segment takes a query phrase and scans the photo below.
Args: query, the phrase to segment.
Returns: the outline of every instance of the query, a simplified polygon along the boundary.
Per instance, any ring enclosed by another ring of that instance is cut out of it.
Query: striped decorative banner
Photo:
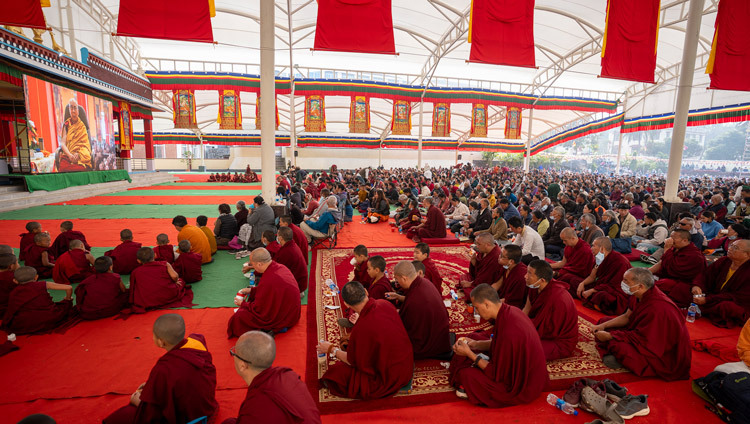
[[[624,113],[619,114],[590,122],[564,131],[532,144],[531,151],[532,156],[545,150],[583,136],[603,132],[621,126],[624,120]]]
[[[710,125],[723,123],[749,121],[750,119],[750,103],[693,110],[689,112],[688,121],[687,125],[691,126]],[[622,125],[621,131],[624,133],[671,128],[674,126],[674,113],[665,114],[626,119]]]
[[[192,72],[170,71],[148,71],[144,74],[151,82],[153,90],[171,90],[180,89],[203,90],[226,90],[224,89],[260,93],[260,76],[247,74],[220,72]],[[290,79],[276,77],[276,94],[290,94]]]
[[[512,141],[510,140],[498,141],[478,140],[470,139],[459,145],[459,150],[466,151],[489,151],[503,153],[522,153],[525,148],[525,143],[520,141]]]
[[[216,145],[243,146],[255,146],[260,147],[261,143],[260,134],[203,134],[203,144]],[[199,145],[200,141],[195,134],[189,133],[164,132],[153,133],[154,145],[176,144],[195,145]],[[286,147],[290,146],[290,139],[289,135],[276,135],[276,147]],[[134,136],[135,144],[144,144],[144,134],[138,131]],[[119,134],[115,134],[115,138],[119,143]]]

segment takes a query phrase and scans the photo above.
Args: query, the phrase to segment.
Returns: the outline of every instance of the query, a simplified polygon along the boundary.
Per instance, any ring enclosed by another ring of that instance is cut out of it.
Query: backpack
[[[243,224],[239,231],[238,238],[238,240],[242,245],[247,246],[251,237],[252,230],[252,226],[248,224]]]
[[[750,423],[750,373],[742,372],[727,374],[722,372],[714,371],[709,374],[705,377],[697,379],[693,381],[693,391],[705,400],[711,403],[712,411],[724,421],[730,423]]]

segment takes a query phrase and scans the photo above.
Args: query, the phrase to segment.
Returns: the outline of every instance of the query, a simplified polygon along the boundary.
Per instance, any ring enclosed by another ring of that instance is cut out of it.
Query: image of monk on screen
[[[87,122],[85,110],[80,106],[74,97],[69,102],[65,112],[66,118],[63,127],[60,148],[58,152],[58,170],[62,172],[91,170],[92,166],[91,144],[89,139]]]

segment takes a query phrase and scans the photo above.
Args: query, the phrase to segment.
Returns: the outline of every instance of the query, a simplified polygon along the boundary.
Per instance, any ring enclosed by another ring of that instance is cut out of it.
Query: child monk
[[[12,253],[0,253],[0,317],[3,316],[7,307],[10,294],[17,286],[14,281],[14,272],[19,266],[16,256]]]
[[[354,255],[354,277],[352,281],[359,281],[367,290],[372,282],[372,279],[367,272],[367,266],[369,257],[368,254],[368,250],[366,246],[360,244],[355,247],[353,251]]]
[[[164,261],[172,264],[175,262],[174,247],[169,241],[169,238],[167,234],[162,233],[157,236],[156,240],[158,245],[153,248],[155,256],[155,261]]]
[[[73,230],[73,221],[63,221],[60,226],[60,234],[55,239],[51,246],[52,255],[58,258],[63,254],[69,250],[70,242],[73,240],[79,240],[83,243],[85,250],[90,251],[92,247],[87,243],[85,235],[79,231]]]
[[[194,283],[200,281],[202,278],[202,256],[197,253],[190,253],[191,247],[189,240],[183,240],[178,243],[179,255],[173,265],[174,269],[183,281],[188,284]]]
[[[171,265],[165,262],[154,262],[154,251],[148,247],[141,247],[137,253],[137,260],[140,265],[130,274],[130,294],[129,301],[131,305],[131,313],[143,313],[148,309],[182,307],[192,306],[193,292],[187,288]]]
[[[122,274],[130,274],[139,264],[137,258],[137,252],[142,247],[141,243],[133,242],[133,238],[132,231],[128,229],[123,229],[120,233],[121,244],[116,247],[112,250],[105,252],[105,255],[111,257],[113,260],[113,269],[115,273]]]
[[[76,301],[76,307],[81,318],[88,320],[94,320],[116,315],[127,306],[129,294],[119,274],[112,272],[113,262],[111,258],[106,256],[101,256],[95,260],[94,265],[95,274],[91,275],[82,281],[75,289]]]
[[[25,259],[25,253],[29,246],[34,245],[34,236],[38,233],[42,233],[42,227],[40,223],[35,221],[29,221],[25,227],[28,232],[18,235],[21,237],[20,244],[20,249],[19,260],[24,261]]]
[[[7,333],[28,334],[44,332],[52,330],[67,320],[72,308],[72,287],[68,285],[63,285],[52,282],[38,281],[38,275],[35,268],[29,266],[20,267],[14,271],[14,282],[18,285],[10,294],[7,308],[3,317],[2,327]],[[65,297],[62,301],[54,303],[47,289],[65,291]]]
[[[94,262],[93,256],[85,250],[84,243],[80,240],[75,239],[70,242],[69,250],[56,259],[53,271],[53,279],[56,283],[65,284],[79,283],[89,276],[93,274],[92,266]]]
[[[270,252],[272,259],[281,247],[277,240],[276,233],[270,230],[267,230],[262,233],[261,240],[265,248]]]
[[[30,266],[36,269],[38,275],[42,278],[51,278],[53,271],[55,258],[50,251],[51,239],[48,233],[37,233],[34,237],[34,244],[27,247],[25,258],[25,265]]]
[[[196,223],[199,228],[203,231],[207,238],[210,246],[212,255],[217,252],[217,245],[215,236],[212,230],[207,227],[208,218],[204,215],[201,215],[196,218]]]
[[[443,281],[435,263],[430,257],[430,249],[428,244],[422,242],[415,245],[414,256],[414,260],[421,261],[425,268],[424,277],[431,282],[438,290],[438,292],[442,294],[442,287]]]

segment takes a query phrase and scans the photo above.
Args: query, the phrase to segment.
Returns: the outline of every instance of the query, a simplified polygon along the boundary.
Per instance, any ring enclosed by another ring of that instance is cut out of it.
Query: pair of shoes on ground
[[[647,415],[651,412],[647,402],[648,395],[642,395],[636,396],[627,394],[614,401],[610,401],[610,394],[603,396],[590,387],[586,386],[581,392],[581,401],[580,405],[582,409],[592,412],[603,418],[603,420],[596,420],[592,423],[614,423],[619,424],[624,423],[624,420]]]
[[[640,256],[640,260],[643,262],[645,262],[653,265],[654,264],[658,263],[658,260],[652,256],[644,254],[641,254]]]

